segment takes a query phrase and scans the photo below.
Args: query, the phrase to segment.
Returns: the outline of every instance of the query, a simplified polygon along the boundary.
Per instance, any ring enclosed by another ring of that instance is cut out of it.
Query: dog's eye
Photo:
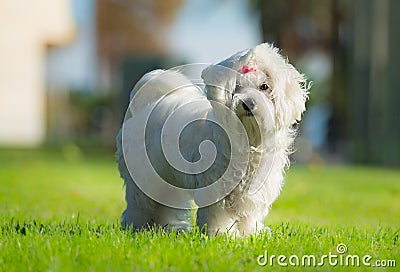
[[[259,85],[259,89],[264,91],[269,89],[270,88],[268,84],[264,83],[260,86]]]

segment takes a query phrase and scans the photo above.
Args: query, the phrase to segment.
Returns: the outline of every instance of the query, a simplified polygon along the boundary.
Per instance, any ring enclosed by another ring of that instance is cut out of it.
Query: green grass
[[[208,237],[196,231],[192,233],[164,233],[161,229],[133,234],[119,228],[119,218],[124,206],[122,182],[119,178],[113,155],[95,154],[83,154],[71,145],[60,151],[52,150],[0,150],[0,271],[140,271],[144,270],[163,271],[169,270],[180,271],[208,270],[215,271],[279,271],[283,269],[275,261],[272,267],[268,264],[264,267],[257,265],[257,257],[267,251],[268,255],[305,255],[314,254],[318,258],[325,254],[337,254],[336,246],[343,242],[348,248],[347,254],[363,256],[367,254],[372,257],[371,263],[376,260],[396,260],[397,268],[350,267],[330,266],[326,260],[323,267],[306,267],[306,270],[335,271],[363,270],[368,271],[398,271],[400,264],[399,240],[400,226],[400,171],[359,167],[294,167],[289,170],[283,192],[274,205],[266,222],[272,228],[272,235],[265,233],[243,239],[234,239],[226,236]],[[303,271],[303,266],[294,270]],[[295,269],[289,265],[288,271]]]

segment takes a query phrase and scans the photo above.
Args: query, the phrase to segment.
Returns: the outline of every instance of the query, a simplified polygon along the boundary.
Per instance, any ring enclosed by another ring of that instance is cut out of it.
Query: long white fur
[[[155,102],[151,92],[146,96],[135,97],[135,92],[145,84],[155,92],[168,92],[173,86],[185,85],[189,86],[164,99],[158,112],[159,120],[149,131],[160,129],[169,113],[180,106],[197,99],[213,100],[223,104],[235,111],[246,130],[251,147],[249,167],[241,182],[227,197],[213,205],[201,208],[197,212],[197,225],[211,234],[228,232],[237,235],[249,235],[263,229],[265,219],[272,204],[278,196],[283,185],[285,168],[289,166],[288,157],[295,134],[294,124],[299,121],[304,110],[309,88],[304,77],[278,53],[278,49],[268,44],[262,44],[250,49],[236,54],[217,65],[211,65],[203,71],[202,77],[206,86],[206,94],[190,84],[188,80],[178,72],[165,72],[158,70],[146,74],[132,90],[131,99],[139,99],[131,111],[135,114],[127,121],[134,130],[136,122],[143,122],[140,113]],[[156,202],[143,193],[137,186],[129,173],[123,153],[122,128],[117,137],[117,161],[120,173],[125,182],[127,207],[122,216],[122,227],[131,225],[136,229],[155,225],[172,227],[185,230],[190,229],[190,214],[187,210],[170,208]],[[208,181],[191,179],[178,174],[164,165],[161,168],[173,179],[174,185],[188,187],[205,186]],[[252,95],[249,90],[266,82],[271,88],[267,91],[261,91],[262,97]],[[247,115],[241,102],[253,100],[256,106],[252,116]],[[209,128],[200,127],[192,137],[202,137],[206,134],[214,134]],[[257,72],[244,74],[241,69],[244,65],[257,68]],[[219,65],[227,67],[242,74],[242,76],[217,69]],[[206,112],[189,112],[186,114],[217,114],[211,105]],[[256,182],[262,184],[258,191],[251,193],[249,187]],[[273,109],[273,122],[267,118],[266,105]],[[195,152],[190,144],[182,143],[184,152]],[[214,143],[223,149],[226,143],[218,142],[221,138],[216,135]],[[163,151],[150,148],[148,151],[157,154]],[[265,160],[273,154],[274,160]],[[266,162],[272,162],[272,165],[262,165]],[[261,142],[261,138],[268,140]],[[139,138],[135,141],[145,140]],[[215,86],[225,86],[220,88]],[[222,121],[223,116],[219,116]],[[262,182],[267,177],[266,182]]]

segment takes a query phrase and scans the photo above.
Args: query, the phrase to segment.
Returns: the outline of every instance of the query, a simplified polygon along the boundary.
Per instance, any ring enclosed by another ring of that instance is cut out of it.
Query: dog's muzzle
[[[242,106],[246,113],[246,115],[251,116],[253,116],[253,112],[251,111],[255,110],[256,106],[256,105],[253,99],[248,99],[244,101],[242,101]]]

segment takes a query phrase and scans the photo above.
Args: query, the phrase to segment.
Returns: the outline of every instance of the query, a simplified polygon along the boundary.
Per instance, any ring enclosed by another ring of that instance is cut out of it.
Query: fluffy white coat
[[[245,171],[237,174],[240,178],[240,182],[227,196],[215,203],[198,209],[196,222],[199,227],[211,234],[228,232],[239,236],[254,233],[264,228],[264,221],[272,204],[279,195],[284,179],[284,169],[290,165],[288,157],[295,134],[294,124],[299,121],[304,111],[309,88],[304,77],[278,53],[278,49],[268,44],[262,44],[251,49],[243,51],[216,65],[210,65],[201,72],[205,87],[203,91],[178,71],[169,71],[157,70],[144,75],[132,91],[131,98],[134,102],[129,109],[123,127],[117,137],[117,161],[120,173],[125,182],[127,207],[122,216],[122,226],[132,226],[136,229],[154,226],[171,227],[184,230],[190,229],[190,212],[187,205],[182,209],[167,206],[157,202],[144,193],[135,183],[129,170],[129,162],[138,165],[146,158],[139,154],[146,153],[151,159],[153,165],[164,179],[175,186],[189,188],[197,188],[209,185],[219,175],[218,171],[205,172],[201,175],[188,175],[173,168],[163,157],[163,151],[159,143],[161,140],[160,131],[171,114],[181,107],[197,101],[204,101],[204,107],[181,110],[182,117],[195,119],[201,116],[217,118],[222,125],[233,126],[232,122],[209,101],[217,101],[234,112],[246,131],[249,144],[249,162]],[[185,157],[193,161],[198,160],[198,143],[205,139],[212,141],[220,153],[213,165],[214,169],[226,168],[230,158],[228,152],[235,143],[231,146],[214,126],[201,122],[185,133],[190,136],[182,139],[179,152]],[[151,119],[145,120],[148,110],[153,107],[157,103]],[[128,149],[136,155],[127,160],[123,149]],[[129,135],[124,137],[128,146],[123,146],[123,131],[129,131]],[[140,132],[146,121],[146,140]],[[135,176],[146,182],[147,175]],[[140,95],[136,94],[142,87],[147,89]],[[180,86],[184,86],[171,93],[167,92]],[[161,102],[157,98],[165,94]],[[257,184],[254,191],[250,189]],[[219,69],[223,66],[230,69]],[[181,201],[188,202],[188,198]]]

